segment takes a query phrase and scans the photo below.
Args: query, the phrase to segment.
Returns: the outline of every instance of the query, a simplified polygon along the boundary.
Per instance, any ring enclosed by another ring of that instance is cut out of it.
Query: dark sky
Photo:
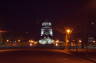
[[[40,23],[45,19],[50,19],[54,25],[55,27],[58,31],[58,32],[62,32],[65,25],[70,26],[72,26],[77,29],[75,30],[82,29],[83,25],[87,24],[88,22],[89,21],[94,20],[96,17],[96,1],[94,0],[62,0],[64,1],[57,0],[59,1],[55,0],[54,1],[50,0],[29,0],[31,1],[26,0],[18,1],[19,0],[5,1],[4,0],[0,2],[0,27],[11,31],[31,31],[33,32],[38,31],[39,27],[40,29]]]

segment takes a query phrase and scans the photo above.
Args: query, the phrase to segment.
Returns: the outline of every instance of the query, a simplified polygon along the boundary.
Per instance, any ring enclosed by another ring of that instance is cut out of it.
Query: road
[[[77,56],[72,55],[64,53],[65,52],[61,53],[63,52],[56,52],[55,50],[51,49],[10,49],[6,50],[1,50],[0,53],[0,63],[94,63],[90,61],[79,57]]]

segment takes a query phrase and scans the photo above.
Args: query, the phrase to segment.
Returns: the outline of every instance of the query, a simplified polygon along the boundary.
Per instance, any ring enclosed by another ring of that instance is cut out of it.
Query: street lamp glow
[[[93,43],[95,43],[96,41],[94,39]]]
[[[70,42],[68,41],[70,40],[66,40],[66,43]]]
[[[5,41],[9,42],[9,40],[7,40]]]
[[[21,40],[18,40],[19,43]]]
[[[79,40],[79,43],[82,43],[82,40]]]
[[[73,31],[70,29],[66,29],[66,33],[69,34]]]
[[[56,43],[56,46],[58,46],[58,43]]]
[[[69,44],[72,31],[72,29],[68,28],[65,29],[66,34],[65,41],[66,41],[65,45],[66,43],[66,48]]]
[[[56,40],[56,43],[59,43],[59,40]]]
[[[28,45],[33,46],[33,44],[31,43]]]
[[[29,40],[30,44],[31,43],[35,42],[33,40]]]

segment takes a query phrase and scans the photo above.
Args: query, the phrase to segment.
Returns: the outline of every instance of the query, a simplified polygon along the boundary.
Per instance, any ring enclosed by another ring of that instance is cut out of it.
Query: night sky
[[[95,23],[96,19],[95,21],[96,15],[96,0],[67,0],[59,1],[61,0],[56,1],[58,0],[51,1],[53,0],[29,0],[31,1],[26,0],[18,1],[19,0],[5,1],[4,0],[0,2],[0,28],[5,29],[9,31],[18,31],[18,32],[20,31],[36,33],[36,32],[40,32],[39,29],[40,31],[40,26],[41,22],[45,20],[46,19],[48,19],[53,23],[55,30],[61,33],[63,33],[64,30],[64,26],[70,26],[74,28],[76,32],[77,31],[78,32],[83,29],[84,31],[86,27],[89,22],[90,21],[94,21]]]

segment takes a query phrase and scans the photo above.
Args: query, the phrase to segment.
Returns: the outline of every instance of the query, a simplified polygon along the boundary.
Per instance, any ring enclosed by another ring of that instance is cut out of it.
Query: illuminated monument
[[[53,32],[52,27],[52,23],[48,21],[44,21],[46,22],[42,22],[41,33],[41,39],[39,41],[40,44],[53,44],[53,38],[52,40]]]

